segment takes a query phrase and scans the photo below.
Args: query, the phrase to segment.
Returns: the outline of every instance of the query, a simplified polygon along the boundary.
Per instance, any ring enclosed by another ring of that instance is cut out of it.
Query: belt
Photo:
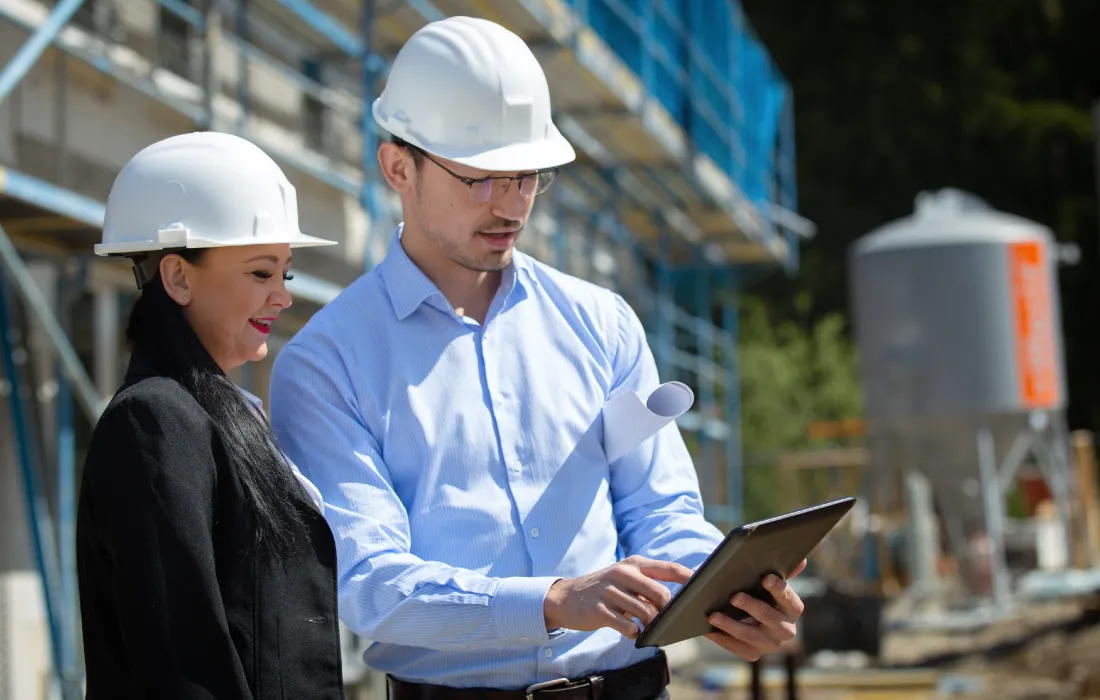
[[[533,685],[523,690],[506,690],[483,688],[462,688],[406,682],[387,675],[388,700],[651,700],[661,694],[670,681],[669,667],[663,650],[653,657],[625,668],[609,671],[579,679],[558,679]]]

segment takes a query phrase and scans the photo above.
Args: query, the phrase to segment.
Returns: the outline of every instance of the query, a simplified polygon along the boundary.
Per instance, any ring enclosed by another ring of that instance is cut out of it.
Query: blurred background
[[[84,451],[94,419],[120,382],[128,359],[122,333],[136,290],[127,264],[93,257],[108,191],[120,167],[143,146],[172,134],[209,129],[244,135],[276,157],[297,189],[302,228],[342,245],[296,252],[295,304],[272,334],[267,361],[246,367],[233,379],[265,398],[271,359],[307,318],[383,257],[400,209],[375,168],[379,133],[365,108],[378,93],[399,46],[424,23],[456,13],[495,20],[521,35],[540,58],[549,79],[557,123],[580,156],[538,201],[520,248],[543,261],[621,292],[642,317],[663,378],[690,384],[697,402],[680,422],[695,459],[710,519],[722,528],[851,494],[860,504],[818,549],[796,583],[808,606],[795,644],[751,667],[694,641],[671,647],[675,698],[1100,698],[1100,505],[1093,434],[1100,419],[1098,296],[1100,155],[1100,4],[1093,0],[1022,0],[935,2],[708,0],[0,0],[0,700],[83,697],[72,528]],[[367,641],[344,631],[348,697],[382,700],[385,686],[359,660]]]

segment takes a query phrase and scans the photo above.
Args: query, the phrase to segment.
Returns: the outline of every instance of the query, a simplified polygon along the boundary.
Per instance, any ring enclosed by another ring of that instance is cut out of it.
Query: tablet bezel
[[[699,582],[710,575],[710,568],[720,559],[725,559],[727,552],[732,546],[736,551],[752,534],[761,533],[766,536],[795,527],[811,527],[816,524],[824,526],[800,547],[792,561],[784,561],[785,572],[765,571],[764,566],[752,565],[761,570],[753,573],[754,578],[761,579],[769,573],[778,573],[784,578],[829,534],[857,502],[857,498],[848,496],[740,526],[732,530],[697,569],[692,576],[673,596],[669,602],[635,640],[635,646],[639,648],[664,646],[681,640],[664,641],[663,633],[669,619],[676,615],[679,607],[692,604],[694,592]],[[755,586],[733,583],[726,596],[727,600],[738,592],[746,592],[757,597],[762,593],[769,595],[756,580]],[[737,552],[733,551],[727,565],[737,562]],[[733,609],[744,617],[749,617],[744,611]]]

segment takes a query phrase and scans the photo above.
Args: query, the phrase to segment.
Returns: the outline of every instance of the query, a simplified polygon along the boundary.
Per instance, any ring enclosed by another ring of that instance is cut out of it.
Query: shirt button
[[[553,654],[553,653],[552,649],[547,648],[544,652],[544,656],[549,659],[550,658],[552,658]]]
[[[522,465],[520,461],[516,460],[511,463],[512,470],[516,471],[520,471],[522,467]]]
[[[532,538],[538,538],[540,533],[539,534],[539,529],[536,527],[530,530],[530,534]]]

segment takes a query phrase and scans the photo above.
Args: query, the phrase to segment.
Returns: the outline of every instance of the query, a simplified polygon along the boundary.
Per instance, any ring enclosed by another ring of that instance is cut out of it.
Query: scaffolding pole
[[[734,524],[740,523],[743,517],[743,470],[740,380],[740,366],[738,354],[739,339],[739,324],[735,282],[732,270],[723,273],[723,286],[727,293],[722,305],[724,334],[723,361],[725,372],[724,390],[725,418],[729,430],[726,451],[726,473],[728,520]]]
[[[57,541],[49,516],[49,505],[33,455],[28,412],[24,410],[22,373],[17,362],[13,341],[18,335],[14,317],[10,312],[6,291],[7,275],[0,275],[0,362],[12,388],[9,399],[16,454],[19,466],[36,564],[41,578],[50,636],[49,641],[54,673],[61,686],[62,696],[65,700],[78,700],[81,696],[76,660],[75,621],[67,618]]]
[[[73,385],[77,399],[90,422],[95,423],[105,406],[104,398],[99,395],[71,343],[29,272],[3,227],[0,225],[0,258],[28,308],[38,318],[61,361],[64,374]]]
[[[37,28],[0,73],[0,102],[6,99],[68,22],[72,16],[83,4],[84,0],[62,0],[53,10],[45,22]]]
[[[360,0],[360,43],[362,82],[362,104],[361,127],[363,184],[360,196],[360,205],[367,215],[363,256],[364,268],[369,271],[375,264],[373,252],[374,233],[378,228],[380,214],[378,186],[376,172],[378,141],[374,131],[372,109],[377,72],[372,61],[372,39],[375,8],[375,0]]]

